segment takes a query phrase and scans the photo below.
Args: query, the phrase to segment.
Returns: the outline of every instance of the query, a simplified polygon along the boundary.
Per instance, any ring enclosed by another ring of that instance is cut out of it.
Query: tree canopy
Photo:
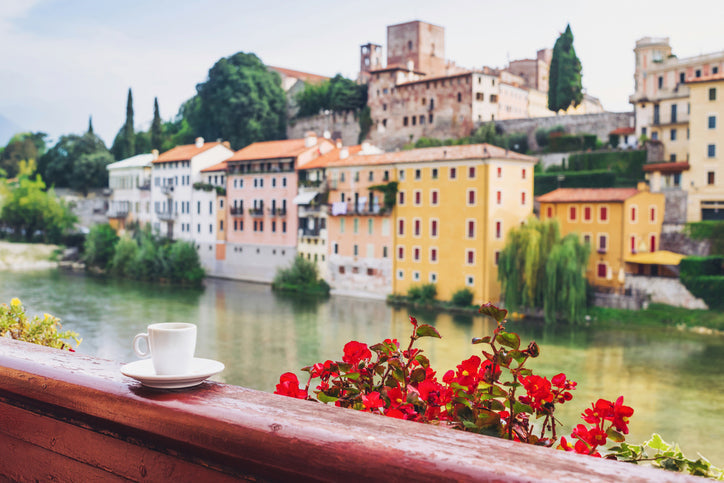
[[[185,103],[182,109],[182,114],[194,136],[201,136],[209,140],[221,139],[228,140],[235,150],[257,141],[283,139],[286,134],[286,100],[279,76],[276,72],[269,71],[255,54],[239,52],[229,57],[220,59],[210,70],[206,81],[197,85],[197,95]]]
[[[5,147],[0,153],[0,173],[4,171],[5,175],[9,178],[13,178],[19,174],[19,163],[22,161],[36,160],[45,153],[46,147],[45,140],[46,134],[41,132],[34,133],[28,132],[14,135]]]
[[[570,106],[578,106],[583,99],[583,95],[581,79],[581,64],[575,52],[573,45],[573,35],[569,25],[567,25],[565,32],[561,34],[555,43],[552,55],[549,78],[548,107],[551,111],[557,112],[561,110],[566,110]]]
[[[135,155],[137,152],[135,145],[134,114],[133,107],[132,91],[130,87],[128,93],[126,111],[126,121],[117,134],[111,147],[111,151],[116,160],[121,160]]]
[[[302,91],[297,94],[296,99],[299,109],[297,116],[301,117],[319,114],[322,110],[340,111],[361,109],[367,105],[367,84],[361,85],[338,74],[333,78],[324,82],[312,84],[307,83]]]
[[[540,221],[532,217],[526,224],[511,230],[508,234],[505,246],[499,256],[498,278],[502,286],[502,293],[506,307],[510,310],[517,310],[525,308],[543,308],[546,322],[554,322],[558,316],[573,322],[581,322],[586,304],[587,283],[585,276],[590,250],[589,246],[581,242],[576,234],[570,234],[561,239],[557,220]]]
[[[107,187],[108,176],[105,167],[114,160],[102,140],[92,133],[88,132],[82,135],[63,135],[56,144],[38,160],[38,172],[49,185],[60,187],[69,187],[87,193],[87,189]]]

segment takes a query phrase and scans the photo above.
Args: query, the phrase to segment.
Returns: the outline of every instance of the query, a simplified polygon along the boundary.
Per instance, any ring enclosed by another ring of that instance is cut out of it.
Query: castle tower
[[[368,79],[370,71],[382,68],[383,67],[382,58],[382,46],[374,43],[368,43],[360,46],[360,68],[358,80],[361,83],[366,83]]]
[[[646,37],[637,41],[634,51],[635,55],[635,70],[634,74],[635,86],[635,92],[631,99],[632,103],[639,99],[646,98],[653,98],[659,88],[654,84],[655,79],[646,75],[647,71],[661,65],[668,59],[672,52],[668,37],[660,38]]]
[[[444,45],[444,27],[438,26],[420,21],[413,21],[387,27],[387,67],[400,66],[405,67],[409,66],[411,61],[413,70],[424,73],[430,76],[445,75],[446,67]]]

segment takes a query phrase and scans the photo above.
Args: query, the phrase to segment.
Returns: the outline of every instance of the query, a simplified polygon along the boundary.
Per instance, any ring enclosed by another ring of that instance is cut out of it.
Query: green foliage
[[[451,301],[454,306],[459,307],[469,307],[472,303],[474,295],[470,289],[466,288],[461,288],[453,293]]]
[[[197,85],[197,95],[182,106],[182,113],[192,133],[207,139],[227,139],[235,150],[257,141],[283,139],[286,134],[286,98],[277,72],[269,71],[256,55],[240,52],[228,57],[220,59],[210,70],[206,81]]]
[[[601,170],[608,170],[616,173],[616,182],[615,186],[635,186],[638,181],[643,181],[644,177],[643,166],[646,162],[646,150],[627,150],[625,151],[601,151],[571,154],[568,158],[568,169],[576,171]]]
[[[551,152],[566,152],[586,150],[592,150],[598,148],[598,137],[594,134],[560,134],[556,132],[549,135],[548,140]]]
[[[154,99],[154,114],[150,130],[150,149],[156,149],[161,151],[163,146],[164,140],[164,135],[163,124],[160,115],[158,100],[156,96]]]
[[[74,340],[76,348],[81,341],[77,333],[70,331],[61,332],[60,319],[46,313],[42,317],[34,316],[31,320],[27,315],[24,307],[18,298],[13,298],[9,306],[5,304],[0,304],[0,337],[5,337],[50,347],[67,350],[74,351],[70,344],[70,339]]]
[[[527,223],[510,231],[499,259],[498,278],[501,283],[503,298],[508,309],[514,311],[529,308],[543,308],[547,323],[555,322],[557,315],[575,323],[582,321],[586,298],[585,270],[588,262],[589,248],[571,234],[561,240],[559,226],[556,220],[541,221],[531,217]]]
[[[201,283],[205,275],[205,273],[200,263],[198,253],[193,243],[186,241],[176,241],[170,247],[168,251],[168,263],[170,271],[169,277],[172,282],[183,282],[197,285]]]
[[[301,117],[316,115],[325,110],[336,111],[346,111],[350,110],[357,111],[367,106],[367,84],[361,85],[338,74],[330,80],[314,84],[306,83],[304,89],[296,95],[296,99],[299,110],[296,116]]]
[[[279,269],[276,274],[272,285],[272,289],[279,290],[295,291],[299,292],[329,294],[330,288],[326,281],[319,279],[318,269],[315,263],[307,259],[299,254],[294,260],[290,267]]]
[[[551,134],[558,133],[565,133],[565,128],[561,125],[557,125],[548,129],[542,128],[536,130],[535,135],[536,143],[540,148],[544,148],[548,146]]]
[[[703,221],[697,222],[687,223],[684,231],[687,236],[695,240],[708,240],[710,243],[710,253],[716,255],[724,255],[724,222],[720,221]]]
[[[19,163],[22,161],[36,160],[45,153],[46,149],[45,140],[46,134],[41,132],[34,133],[28,132],[14,135],[5,147],[0,152],[0,172],[4,171],[6,177],[13,178],[17,176],[19,172]]]
[[[560,35],[554,46],[550,68],[548,99],[548,108],[555,112],[568,109],[570,105],[578,106],[583,99],[581,76],[581,64],[575,52],[573,45],[573,35],[568,24],[565,31]]]
[[[427,283],[429,284],[414,285],[409,288],[407,296],[408,300],[411,302],[419,304],[428,304],[433,303],[437,295],[437,286],[433,283]]]
[[[110,273],[118,277],[131,278],[134,276],[134,264],[139,251],[138,243],[132,238],[128,236],[121,236],[115,246],[115,251],[109,267]]]
[[[388,183],[379,185],[374,185],[369,187],[369,190],[382,192],[384,195],[383,201],[385,209],[389,211],[395,206],[396,202],[398,187],[398,181],[393,181]]]
[[[120,160],[128,158],[136,154],[135,141],[134,119],[132,91],[129,87],[127,99],[126,114],[126,119],[124,124],[119,131],[114,140],[111,151],[116,160]]]
[[[98,151],[91,153],[83,154],[74,162],[70,179],[69,187],[74,190],[82,192],[85,197],[91,187],[103,187],[108,185],[108,173],[106,166],[114,162],[113,156],[108,151]]]
[[[701,276],[696,276],[681,278],[682,282],[693,295],[704,300],[711,310],[720,310],[724,309],[724,299],[721,294],[724,293],[724,275],[705,275]]]
[[[471,144],[486,143],[505,148],[508,149],[508,144],[505,136],[500,132],[498,130],[494,122],[487,122],[479,126],[471,135],[468,143],[464,144]]]
[[[59,187],[69,187],[74,186],[78,188],[79,184],[72,179],[75,173],[75,164],[85,155],[89,155],[108,152],[102,140],[92,133],[86,133],[82,135],[62,135],[54,147],[38,159],[38,172],[48,185]],[[107,186],[107,174],[102,177],[99,175],[86,178],[90,184],[85,186],[86,189],[95,188],[102,188]],[[89,159],[93,162],[104,162],[112,158],[95,156]]]
[[[616,184],[616,176],[614,172],[603,170],[594,170],[590,171],[562,171],[550,173],[536,174],[534,181],[534,195],[537,196],[553,191],[559,187],[564,188],[595,188],[614,187]],[[558,179],[559,175],[564,177],[560,182]]]
[[[360,143],[366,139],[369,133],[372,126],[373,122],[371,118],[369,106],[364,105],[359,112],[358,119],[359,124],[360,128],[360,133],[358,137],[358,142]]]
[[[84,246],[84,261],[87,266],[97,267],[103,269],[107,268],[113,259],[115,250],[115,246],[119,239],[115,231],[108,223],[93,226],[87,236]]]
[[[687,277],[707,275],[718,275],[722,274],[722,268],[724,264],[724,256],[707,256],[703,257],[699,256],[690,256],[680,260],[679,269],[680,277],[683,279]]]
[[[66,203],[56,197],[53,189],[45,191],[45,185],[39,175],[33,179],[29,178],[27,174],[21,174],[17,183],[10,185],[2,198],[2,208],[0,212],[0,223],[11,230],[14,238],[19,239],[23,238],[27,241],[31,241],[39,234],[40,240],[47,243],[60,243],[65,234],[69,232],[77,220]],[[33,164],[20,162],[20,170],[33,171]]]
[[[450,138],[441,140],[434,138],[421,137],[414,143],[407,144],[402,148],[406,150],[412,149],[443,146],[448,146],[465,145],[486,143],[521,153],[526,153],[529,149],[527,134],[523,133],[518,133],[504,134],[498,130],[494,122],[489,122],[482,125],[469,136],[458,138]]]

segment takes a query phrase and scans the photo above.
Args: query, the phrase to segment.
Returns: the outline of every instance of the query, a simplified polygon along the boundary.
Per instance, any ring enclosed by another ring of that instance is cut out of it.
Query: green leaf
[[[498,399],[494,399],[490,401],[489,400],[490,409],[496,411],[500,411],[504,410],[506,406],[499,400]]]
[[[418,368],[414,370],[413,370],[410,375],[410,382],[418,383],[424,380],[426,376],[426,370],[423,368]]]
[[[351,373],[343,374],[339,377],[346,378],[352,380],[358,380],[360,377],[360,373],[353,372]]]
[[[494,305],[490,303],[486,303],[480,307],[479,312],[484,315],[488,315],[498,322],[503,321],[507,315],[508,311],[504,309],[501,309]]]
[[[425,356],[419,353],[415,356],[414,360],[415,360],[424,368],[428,368],[430,365],[429,359]]]
[[[452,382],[450,385],[450,388],[457,391],[467,391],[469,387],[461,385],[460,384],[456,382]]]
[[[477,425],[471,421],[465,420],[463,421],[462,421],[465,428],[468,429],[475,430],[479,429]]]
[[[422,324],[417,327],[415,334],[416,337],[430,337],[441,338],[439,332],[433,327],[426,324]]]
[[[326,395],[324,392],[321,392],[317,393],[317,399],[321,402],[326,404],[327,403],[332,403],[336,402],[339,398],[331,396]]]
[[[625,440],[625,436],[612,428],[608,428],[606,432],[607,436],[613,441],[619,443],[624,441]]]
[[[472,344],[488,343],[491,341],[491,337],[489,336],[484,336],[486,337],[478,338],[477,337],[472,339]]]
[[[532,414],[535,412],[534,411],[532,407],[526,404],[524,404],[519,401],[515,401],[513,404],[513,410],[515,413],[519,413],[523,412],[525,413]]]
[[[653,432],[652,437],[649,441],[643,443],[647,446],[652,449],[663,452],[669,451],[671,449],[671,445],[667,443],[663,440],[659,434]]]
[[[472,408],[472,402],[469,400],[463,397],[454,397],[453,399],[452,397],[452,401],[462,404],[470,408]]]
[[[519,365],[521,364],[525,361],[527,357],[525,354],[518,350],[511,350],[510,352],[509,350],[509,354]]]
[[[495,340],[502,345],[509,347],[516,350],[520,348],[520,337],[515,333],[504,332],[500,332],[497,336]]]

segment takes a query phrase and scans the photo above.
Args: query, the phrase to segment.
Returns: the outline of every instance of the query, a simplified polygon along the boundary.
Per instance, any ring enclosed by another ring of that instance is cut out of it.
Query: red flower
[[[374,391],[369,394],[362,396],[362,400],[363,404],[366,409],[373,409],[377,408],[384,407],[385,403],[380,397],[380,392]]]
[[[560,373],[552,378],[551,381],[552,384],[557,387],[564,387],[567,379],[566,380],[566,376],[564,373]]]
[[[366,344],[355,341],[350,341],[344,347],[344,352],[343,361],[349,364],[355,365],[362,361],[371,359],[372,355]]]
[[[390,401],[391,407],[398,407],[406,402],[406,397],[399,386],[394,388],[387,388],[386,394]]]
[[[544,377],[534,375],[530,375],[521,379],[522,384],[526,390],[531,400],[530,404],[536,409],[540,409],[543,402],[551,402],[554,396],[551,390],[551,383]]]
[[[418,322],[415,317],[411,316],[409,316],[409,320],[412,325],[416,328],[418,327]]]
[[[308,395],[307,392],[299,387],[299,382],[297,377],[294,373],[288,372],[281,375],[279,384],[277,384],[274,394],[277,394],[300,399],[306,399]]]
[[[584,442],[594,449],[598,446],[605,445],[607,436],[602,430],[596,427],[590,428],[586,428],[583,424],[579,424],[574,429],[571,436],[575,437]]]
[[[634,410],[630,407],[623,405],[623,396],[620,396],[612,407],[612,417],[611,419],[615,428],[625,434],[629,433],[628,426],[629,419],[633,414]]]
[[[457,376],[456,380],[460,385],[468,387],[470,389],[474,389],[477,383],[479,369],[481,361],[480,357],[473,355],[469,359],[462,361],[462,363],[457,366]]]
[[[497,364],[495,364],[488,360],[486,360],[482,363],[479,374],[479,377],[486,382],[491,384],[499,378],[501,374],[501,367]]]
[[[391,417],[399,419],[405,419],[405,413],[396,408],[387,408],[384,412],[385,416]]]

